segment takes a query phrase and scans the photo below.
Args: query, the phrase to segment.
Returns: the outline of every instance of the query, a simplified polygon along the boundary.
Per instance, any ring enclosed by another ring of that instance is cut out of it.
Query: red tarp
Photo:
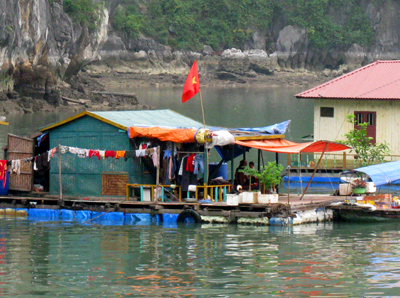
[[[174,128],[152,127],[140,127],[136,126],[134,127],[128,127],[128,134],[130,138],[141,137],[156,138],[162,141],[170,141],[178,143],[191,143],[196,142],[195,135],[198,129],[182,128]]]
[[[282,139],[267,139],[269,140],[247,141],[235,141],[235,144],[240,145],[247,147],[255,148],[260,149],[265,151],[281,153],[296,154],[308,152],[311,153],[319,153],[324,151],[325,145],[326,147],[325,152],[330,152],[339,151],[343,150],[350,149],[350,147],[335,142],[329,141],[319,141],[304,143],[297,143]]]

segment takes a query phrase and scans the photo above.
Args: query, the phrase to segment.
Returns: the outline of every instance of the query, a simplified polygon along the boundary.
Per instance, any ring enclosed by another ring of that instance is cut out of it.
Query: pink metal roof
[[[341,99],[368,99],[391,100],[400,100],[400,60],[393,60],[391,61],[377,61],[366,66],[339,77],[313,88],[295,95],[298,98],[318,98]]]

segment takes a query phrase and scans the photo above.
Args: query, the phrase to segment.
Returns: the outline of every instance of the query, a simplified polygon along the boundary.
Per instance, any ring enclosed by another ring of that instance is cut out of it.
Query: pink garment
[[[159,162],[158,153],[156,149],[155,148],[152,156],[152,158],[154,166],[155,167],[159,167]]]

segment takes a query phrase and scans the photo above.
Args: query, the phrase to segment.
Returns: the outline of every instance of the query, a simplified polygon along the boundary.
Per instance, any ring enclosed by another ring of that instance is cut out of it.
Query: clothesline
[[[133,150],[100,150],[86,149],[75,147],[59,145],[59,150],[61,154],[71,153],[72,154],[77,154],[81,158],[86,158],[97,157],[99,160],[107,158],[113,158],[117,159],[124,158],[126,162],[128,158],[141,157],[151,156],[155,167],[159,166],[158,156],[156,148],[152,148]],[[34,167],[33,167],[35,171],[39,170],[47,166],[54,154],[58,152],[58,148],[55,147],[42,154],[22,159],[17,159],[8,161],[7,163],[10,167],[10,172],[14,173],[19,175],[21,170],[21,161],[28,162],[34,162]]]

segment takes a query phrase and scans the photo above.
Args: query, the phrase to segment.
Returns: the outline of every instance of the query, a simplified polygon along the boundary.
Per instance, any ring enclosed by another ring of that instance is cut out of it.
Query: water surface
[[[22,219],[0,219],[0,296],[35,297],[195,297],[395,297],[399,292],[399,232],[396,224],[371,225],[327,224],[288,227],[273,227],[209,225],[181,227],[172,227],[160,225],[138,226],[111,226],[85,225],[69,222],[33,222]]]

